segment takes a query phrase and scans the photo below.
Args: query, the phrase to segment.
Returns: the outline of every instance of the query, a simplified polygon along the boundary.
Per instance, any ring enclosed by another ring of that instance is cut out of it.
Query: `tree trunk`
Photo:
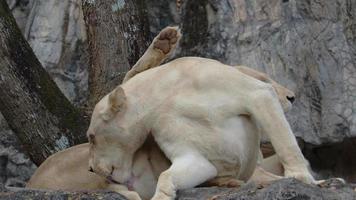
[[[79,111],[75,109],[58,88],[54,82],[43,68],[31,49],[29,45],[23,37],[5,1],[1,1],[0,4],[0,95],[0,109],[10,126],[14,131],[24,146],[25,150],[36,164],[39,164],[51,154],[57,151],[78,143],[85,141],[85,133],[88,123],[86,118]]]
[[[87,31],[89,43],[90,58],[89,79],[90,104],[93,105],[116,86],[120,84],[126,73],[134,64],[147,48],[149,44],[149,28],[145,8],[145,3],[141,0],[98,0],[94,1],[88,0],[83,0],[83,8],[84,16],[87,27]]]

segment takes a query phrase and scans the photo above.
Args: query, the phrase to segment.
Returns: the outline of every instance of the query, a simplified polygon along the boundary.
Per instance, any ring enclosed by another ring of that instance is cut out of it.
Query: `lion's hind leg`
[[[153,68],[158,66],[173,53],[180,38],[181,38],[181,34],[178,27],[166,27],[156,36],[151,44],[143,55],[126,75],[122,83],[124,83],[137,74],[149,69]]]

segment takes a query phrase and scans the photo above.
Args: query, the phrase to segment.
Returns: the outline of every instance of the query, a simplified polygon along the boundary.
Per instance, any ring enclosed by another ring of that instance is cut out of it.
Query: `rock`
[[[232,65],[245,65],[266,72],[274,79],[296,92],[297,99],[293,108],[288,114],[289,121],[296,136],[301,137],[306,142],[318,145],[326,143],[340,142],[347,138],[356,136],[356,100],[355,96],[356,92],[356,55],[354,48],[356,41],[356,3],[345,0],[326,1],[308,0],[286,0],[237,1],[227,0],[220,1],[212,0],[186,1],[182,18],[183,34],[181,50],[178,56],[194,55],[217,59],[224,63]]]
[[[37,167],[33,163],[26,155],[21,152],[22,148],[13,132],[10,130],[0,112],[0,185],[22,187],[24,187],[27,181],[32,175]]]
[[[38,190],[20,189],[19,191],[11,192],[13,191],[1,192],[0,193],[0,200],[21,200],[26,199],[57,200],[78,199],[87,200],[125,200],[127,199],[117,193],[111,192],[104,192],[106,191],[98,192],[74,192],[54,191]]]
[[[340,183],[332,184],[328,185],[327,188],[321,188],[317,186],[308,185],[294,179],[283,179],[273,183],[265,188],[260,189],[256,186],[252,184],[248,184],[243,186],[239,189],[223,188],[197,188],[184,190],[179,192],[177,199],[182,200],[194,199],[195,200],[204,200],[208,199],[221,200],[228,200],[232,199],[237,200],[257,200],[268,199],[279,200],[296,199],[300,200],[321,199],[333,199],[352,200],[356,199],[356,193],[351,185],[344,185]]]
[[[52,0],[35,0],[33,7],[33,15],[30,15],[28,20],[31,20],[28,33],[25,33],[32,48],[37,57],[46,69],[62,91],[71,102],[78,105],[82,104],[87,100],[88,86],[88,73],[87,66],[88,53],[87,55],[86,33],[81,6],[81,0],[64,0],[60,1]]]
[[[334,180],[329,180],[322,188],[317,186],[308,185],[294,179],[283,179],[273,183],[265,188],[259,187],[251,183],[245,185],[240,188],[220,188],[216,187],[187,189],[179,191],[178,192],[176,200],[204,200],[208,199],[215,200],[226,200],[230,199],[239,200],[257,200],[268,199],[279,200],[296,199],[300,200],[319,199],[331,199],[354,200],[356,197],[355,186],[351,185],[346,185]],[[49,199],[53,200],[70,199],[120,199],[124,200],[125,198],[116,193],[105,191],[90,191],[70,192],[60,191],[38,190],[15,188],[3,189],[2,191],[0,183],[0,199],[3,200],[30,199]]]
[[[343,142],[319,146],[311,145],[306,145],[303,152],[311,165],[314,171],[318,173],[316,178],[337,177],[341,177],[349,182],[356,182],[356,159],[354,155],[356,154],[356,150],[355,146],[356,142],[356,137],[351,139],[345,139]]]
[[[30,1],[32,0],[6,0],[16,20],[19,27],[24,34],[27,25],[28,19],[28,17],[31,11],[31,6],[32,8]]]
[[[174,0],[161,0],[155,1],[149,0],[145,0],[148,10],[148,17],[149,19],[150,31],[153,39],[164,27],[168,26],[179,25],[180,21],[180,14],[178,9],[176,6],[176,1]]]
[[[3,184],[1,182],[0,184],[0,193],[7,191],[7,190]]]

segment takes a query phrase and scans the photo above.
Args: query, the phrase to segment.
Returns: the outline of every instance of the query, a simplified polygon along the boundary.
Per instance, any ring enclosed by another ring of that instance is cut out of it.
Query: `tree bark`
[[[61,92],[49,75],[43,68],[31,49],[29,45],[23,37],[5,1],[1,1],[0,4],[0,95],[0,109],[10,126],[14,131],[24,146],[24,148],[34,162],[38,165],[49,156],[59,150],[65,149],[72,145],[85,141],[85,133],[88,124],[87,119],[80,111],[76,110]]]
[[[93,105],[122,81],[126,73],[135,63],[147,48],[150,40],[149,35],[149,29],[144,0],[83,0],[83,7],[84,17],[87,27],[87,31],[89,43],[90,58],[89,79],[90,104]]]

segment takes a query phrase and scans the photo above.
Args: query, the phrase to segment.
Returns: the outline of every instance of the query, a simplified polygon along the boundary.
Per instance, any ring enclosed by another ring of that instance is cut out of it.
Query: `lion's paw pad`
[[[172,49],[173,45],[176,44],[180,37],[179,29],[176,27],[168,27],[164,29],[163,29],[156,38],[156,40],[154,43],[154,48],[157,49],[161,50],[164,54],[169,54]]]

